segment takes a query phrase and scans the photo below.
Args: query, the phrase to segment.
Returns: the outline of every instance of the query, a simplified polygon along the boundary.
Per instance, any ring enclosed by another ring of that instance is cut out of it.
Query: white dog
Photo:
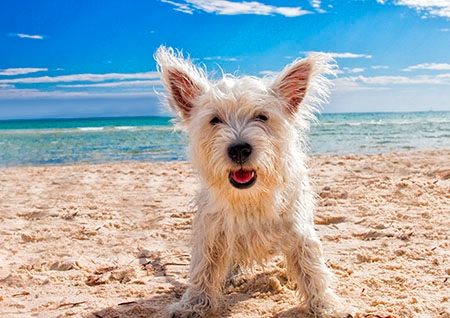
[[[204,70],[195,66],[170,48],[160,47],[155,56],[163,82],[168,92],[167,101],[180,120],[180,125],[189,135],[190,157],[201,178],[201,188],[196,199],[198,209],[193,222],[192,250],[190,272],[190,283],[180,302],[170,307],[172,317],[202,317],[217,310],[222,287],[231,268],[251,265],[255,262],[261,263],[276,251],[282,252],[285,256],[289,276],[296,284],[300,299],[312,313],[322,315],[334,315],[340,302],[330,287],[331,274],[324,262],[321,244],[314,230],[315,195],[309,183],[305,151],[305,138],[315,108],[327,100],[329,81],[324,75],[334,74],[335,65],[330,57],[324,54],[311,54],[308,58],[296,61],[289,65],[276,77],[262,79],[246,76],[239,78],[227,74],[219,81],[209,81]]]

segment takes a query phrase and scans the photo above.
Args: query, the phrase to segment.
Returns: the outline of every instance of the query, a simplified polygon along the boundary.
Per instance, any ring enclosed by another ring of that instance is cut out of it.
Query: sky
[[[334,57],[339,67],[329,104],[324,107],[323,113],[349,112],[450,110],[450,0],[258,0],[254,1],[223,0],[1,0],[0,5],[0,119],[84,117],[139,116],[166,114],[157,93],[163,91],[153,56],[159,45],[170,46],[179,50],[217,77],[222,71],[238,75],[262,76],[281,71],[285,65],[312,52],[325,52]]]

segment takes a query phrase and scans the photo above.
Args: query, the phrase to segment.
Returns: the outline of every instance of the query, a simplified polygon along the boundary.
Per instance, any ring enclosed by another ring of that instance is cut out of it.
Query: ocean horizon
[[[187,160],[186,147],[187,139],[182,133],[175,131],[170,117],[155,117],[146,117],[74,118],[6,120],[0,120],[0,167],[45,165],[92,164],[127,161],[164,161]],[[450,111],[430,111],[425,112],[359,113],[327,113],[318,115],[318,122],[312,125],[310,135],[310,155],[333,155],[366,154],[450,149]]]

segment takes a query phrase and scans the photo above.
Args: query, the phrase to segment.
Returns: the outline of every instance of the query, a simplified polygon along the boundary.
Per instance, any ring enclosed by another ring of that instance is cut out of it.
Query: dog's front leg
[[[309,311],[316,314],[334,316],[340,309],[339,299],[330,287],[332,276],[323,259],[322,252],[322,246],[313,229],[310,230],[308,235],[299,235],[295,241],[290,244],[292,246],[286,251],[287,265],[290,277],[296,282],[298,291],[302,300],[307,306]]]
[[[180,302],[171,306],[170,311],[171,317],[203,317],[217,309],[218,302],[225,278],[228,265],[227,250],[225,246],[226,241],[223,234],[215,235],[212,237],[208,237],[207,233],[200,233],[200,231],[196,231],[199,235],[194,235],[194,239],[191,258],[190,279],[189,285]]]

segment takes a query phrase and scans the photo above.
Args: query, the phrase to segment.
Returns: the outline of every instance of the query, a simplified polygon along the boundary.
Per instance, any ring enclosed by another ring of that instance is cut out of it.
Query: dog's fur
[[[315,207],[315,196],[309,183],[305,151],[305,137],[316,107],[327,100],[329,81],[324,75],[335,74],[335,63],[326,54],[311,54],[308,58],[295,61],[274,77],[259,78],[246,76],[240,78],[225,74],[220,81],[212,81],[207,78],[206,72],[172,49],[161,46],[155,56],[163,82],[168,92],[166,97],[170,107],[178,116],[181,126],[189,135],[190,157],[201,178],[201,188],[196,199],[198,209],[193,222],[192,256],[190,270],[190,284],[180,302],[171,306],[172,317],[191,317],[204,316],[217,309],[222,287],[231,268],[250,265],[255,261],[261,263],[277,250],[285,255],[289,277],[296,283],[300,299],[315,314],[328,314],[334,312],[340,302],[330,287],[331,275],[323,260],[321,244],[314,230],[313,218]]]

